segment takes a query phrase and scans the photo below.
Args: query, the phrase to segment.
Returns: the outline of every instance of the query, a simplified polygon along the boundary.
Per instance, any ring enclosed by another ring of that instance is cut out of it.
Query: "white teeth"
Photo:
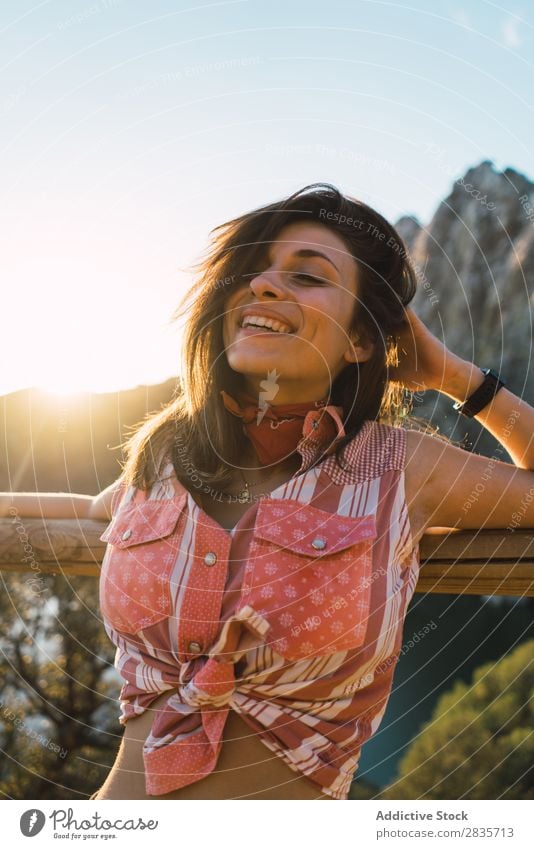
[[[242,323],[243,328],[250,325],[255,326],[265,327],[277,332],[287,333],[291,332],[290,327],[276,320],[260,316],[250,315],[245,317]]]

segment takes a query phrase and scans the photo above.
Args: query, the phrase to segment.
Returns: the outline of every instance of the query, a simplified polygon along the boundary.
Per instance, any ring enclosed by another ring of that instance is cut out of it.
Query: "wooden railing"
[[[534,529],[504,529],[464,530],[444,528],[432,528],[420,539],[421,570],[416,592],[486,595],[534,596]],[[18,516],[0,519],[0,570],[6,572],[32,572],[35,576],[49,574],[98,576],[106,545],[99,538],[107,526],[106,522],[67,519],[55,520],[28,519]]]

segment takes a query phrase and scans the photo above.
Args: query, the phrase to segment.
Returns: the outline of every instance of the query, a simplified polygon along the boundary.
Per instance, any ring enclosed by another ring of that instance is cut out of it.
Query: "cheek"
[[[337,322],[335,330],[341,345],[345,348],[350,341],[353,325],[353,319],[355,308],[354,298],[350,297],[346,297],[340,302],[339,309],[336,316]]]
[[[317,314],[317,330],[321,337],[328,341],[332,349],[344,351],[350,339],[349,333],[349,329],[352,312],[352,304],[343,302],[334,303],[322,303]]]
[[[224,304],[221,311],[222,313],[222,328],[223,340],[225,347],[229,344],[232,325],[235,324],[237,300],[235,297],[231,297]]]
[[[223,319],[222,330],[223,343],[226,349],[227,345],[228,347],[229,341],[229,334],[228,321],[226,317],[226,315]]]

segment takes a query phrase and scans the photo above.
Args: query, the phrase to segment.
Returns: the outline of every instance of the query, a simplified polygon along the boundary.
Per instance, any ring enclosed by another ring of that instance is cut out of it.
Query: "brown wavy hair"
[[[172,316],[173,322],[187,314],[183,343],[182,376],[172,399],[165,407],[136,425],[124,445],[127,458],[121,475],[126,482],[142,489],[150,488],[158,476],[163,457],[171,457],[178,479],[189,489],[223,488],[230,481],[232,470],[239,465],[243,438],[241,421],[225,409],[220,398],[221,388],[232,394],[243,388],[242,377],[230,368],[225,353],[222,330],[226,299],[236,286],[241,286],[254,277],[267,249],[285,226],[298,221],[315,222],[332,229],[345,243],[357,266],[359,285],[351,329],[375,342],[372,356],[365,362],[347,364],[331,385],[330,403],[342,405],[346,435],[336,449],[337,460],[343,465],[343,448],[359,431],[365,420],[377,420],[397,426],[405,421],[410,393],[388,378],[388,367],[398,363],[396,336],[404,321],[404,309],[416,294],[417,278],[400,235],[382,215],[360,200],[344,195],[330,183],[313,183],[279,201],[261,207],[217,226],[211,233],[210,246],[202,260],[191,267],[198,276]]]

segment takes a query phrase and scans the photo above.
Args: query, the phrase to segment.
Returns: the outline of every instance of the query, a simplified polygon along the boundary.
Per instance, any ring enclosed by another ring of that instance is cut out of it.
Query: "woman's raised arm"
[[[534,528],[534,471],[521,468],[499,460],[468,452],[433,436],[415,431],[408,431],[410,488],[417,500],[417,511],[421,517],[421,529],[437,526],[469,529],[486,528]]]
[[[491,403],[482,409],[475,417],[504,447],[516,466],[530,470],[534,469],[534,408],[513,393],[506,387],[501,387]],[[483,383],[484,375],[478,367],[464,360],[456,372],[447,379],[447,383],[439,388],[439,391],[462,403]]]
[[[408,433],[411,482],[417,495],[418,506],[425,517],[425,527],[438,526],[465,528],[497,528],[534,527],[534,408],[504,387],[497,392],[492,401],[475,416],[507,451],[516,465],[468,452],[434,437],[414,431]],[[407,325],[399,337],[399,366],[393,370],[393,377],[410,389],[434,389],[459,402],[465,401],[483,382],[484,375],[477,366],[453,354],[433,335],[411,309],[407,309]]]

